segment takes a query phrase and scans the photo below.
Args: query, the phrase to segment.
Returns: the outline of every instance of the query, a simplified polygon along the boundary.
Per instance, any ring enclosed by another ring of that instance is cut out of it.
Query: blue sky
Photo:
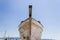
[[[7,34],[6,36],[12,37],[10,36],[15,37],[13,36],[19,37],[18,26],[21,21],[26,19],[27,17],[28,19],[29,9],[28,11],[28,7],[30,4],[34,7],[32,9],[33,13],[32,11],[33,15],[33,19],[34,18],[39,21],[41,22],[44,27],[43,34],[42,33],[42,38],[56,39],[60,39],[59,36],[60,38],[60,0],[0,0],[0,37],[4,37],[4,32],[7,31],[6,35]]]

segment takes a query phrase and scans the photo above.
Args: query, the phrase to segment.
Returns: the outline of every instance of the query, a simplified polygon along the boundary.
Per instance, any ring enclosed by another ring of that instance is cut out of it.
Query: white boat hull
[[[25,21],[19,25],[19,30],[21,37],[22,40],[40,40],[41,38],[42,33],[43,29],[43,27],[40,23],[33,19],[32,18],[31,25],[30,27],[29,20],[29,19]]]

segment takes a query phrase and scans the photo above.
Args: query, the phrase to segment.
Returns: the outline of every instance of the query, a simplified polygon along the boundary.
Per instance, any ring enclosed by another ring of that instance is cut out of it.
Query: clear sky
[[[28,17],[29,12],[28,7],[30,3],[33,7],[32,9],[33,13],[32,11],[33,15],[33,19],[34,18],[39,21],[41,22],[44,27],[43,34],[42,33],[42,38],[56,39],[60,39],[60,0],[0,0],[0,37],[4,37],[5,30],[7,33],[6,32],[7,35],[5,36],[14,37],[19,37],[18,26],[22,20],[26,20],[24,19],[28,18]]]

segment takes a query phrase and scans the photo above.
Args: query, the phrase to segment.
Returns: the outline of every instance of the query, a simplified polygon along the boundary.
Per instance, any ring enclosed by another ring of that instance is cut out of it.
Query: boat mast
[[[6,32],[5,30],[4,37],[5,39],[6,37]]]
[[[29,31],[30,35],[29,35],[31,38],[31,26],[32,14],[32,5],[29,5],[29,21],[30,33]]]
[[[32,18],[32,5],[29,5],[29,18]]]

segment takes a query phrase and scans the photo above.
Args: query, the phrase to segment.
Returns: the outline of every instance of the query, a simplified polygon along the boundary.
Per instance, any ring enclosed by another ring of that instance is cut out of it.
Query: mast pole
[[[32,5],[29,5],[29,22],[30,30],[29,35],[30,33],[29,38],[31,38],[31,26],[32,14]]]
[[[29,18],[32,18],[32,5],[29,5]]]

